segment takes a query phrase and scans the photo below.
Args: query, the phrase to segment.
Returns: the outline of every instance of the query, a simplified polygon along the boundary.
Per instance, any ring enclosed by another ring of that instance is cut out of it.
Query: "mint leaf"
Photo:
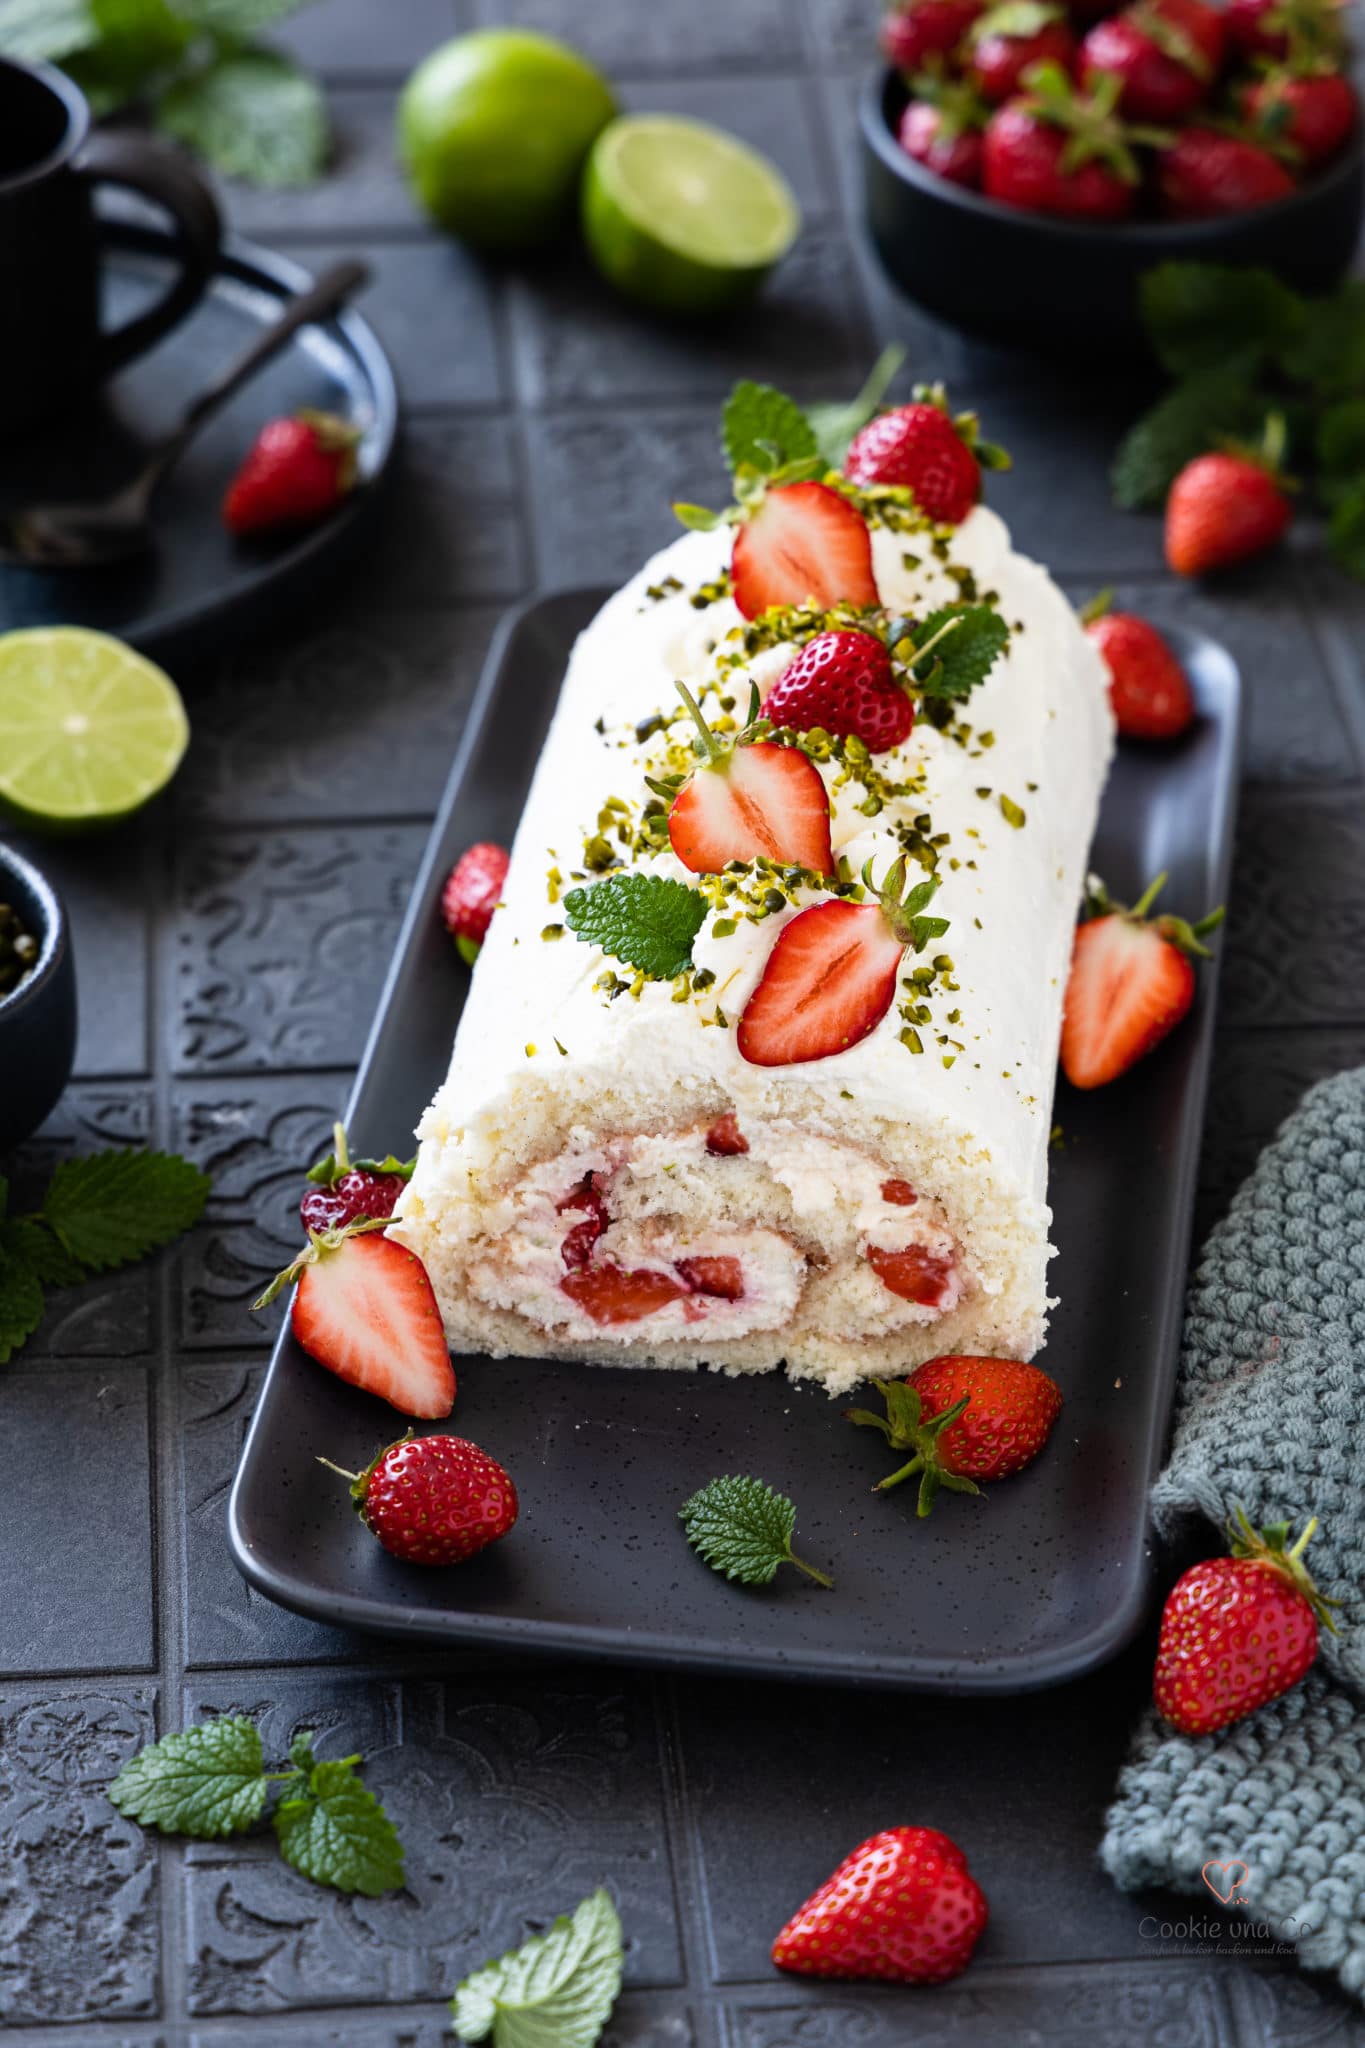
[[[192,29],[162,0],[88,0],[94,35],[66,66],[90,99],[94,112],[101,116],[137,96],[149,81],[174,69],[182,60],[192,38]]]
[[[722,442],[726,460],[733,475],[749,470],[768,475],[790,463],[801,463],[819,454],[816,437],[804,412],[792,399],[774,387],[745,380],[735,386],[725,404],[722,416]]]
[[[618,873],[595,885],[573,889],[564,899],[564,920],[580,940],[598,946],[605,954],[643,972],[650,979],[671,980],[690,964],[692,943],[705,918],[708,904],[699,891],[672,878],[640,873]]]
[[[0,1240],[0,1365],[7,1363],[40,1324],[44,1310],[43,1288],[36,1270],[9,1236],[12,1226],[6,1225],[6,1237]]]
[[[882,351],[863,387],[851,402],[817,403],[806,408],[806,416],[826,468],[841,469],[854,436],[875,416],[905,358],[905,350],[897,343]]]
[[[106,1151],[61,1163],[54,1172],[43,1202],[42,1217],[71,1256],[97,1272],[119,1267],[178,1236],[200,1218],[210,1186],[208,1177],[180,1156],[150,1151]]]
[[[493,2048],[594,2048],[620,1991],[623,1962],[623,1932],[614,1903],[605,1889],[600,1889],[581,1902],[572,1915],[557,1917],[549,1928],[462,1981],[451,2003],[453,2029],[466,2043],[493,2042]]]
[[[1328,537],[1330,551],[1337,564],[1356,579],[1365,581],[1365,479],[1353,489],[1343,492],[1333,507],[1329,520]]]
[[[221,60],[171,86],[156,107],[156,122],[166,132],[200,152],[222,172],[261,185],[286,186],[303,184],[317,178],[324,168],[329,141],[322,92],[314,79],[285,56],[258,48],[227,54]]]
[[[1255,437],[1264,425],[1266,406],[1247,381],[1209,370],[1178,385],[1135,423],[1122,440],[1110,474],[1116,504],[1130,510],[1161,506],[1179,470],[1225,437]]]
[[[87,0],[0,0],[0,54],[31,62],[58,62],[91,44],[97,33]]]
[[[66,1249],[39,1216],[19,1216],[0,1224],[0,1254],[7,1252],[29,1268],[44,1287],[63,1287],[77,1284],[86,1277],[86,1269]]]
[[[833,1581],[795,1556],[790,1545],[795,1522],[795,1508],[793,1502],[753,1476],[722,1476],[711,1481],[685,1502],[679,1512],[688,1540],[713,1569],[746,1585],[768,1585],[782,1563],[791,1563],[825,1587]]]
[[[1290,376],[1313,387],[1320,397],[1348,396],[1365,388],[1365,278],[1348,279],[1332,296],[1312,302],[1309,319],[1296,339],[1281,352],[1281,366]]]
[[[1269,271],[1192,263],[1166,263],[1148,272],[1141,282],[1141,304],[1146,327],[1164,367],[1177,377],[1229,368],[1234,359],[1248,376],[1270,358],[1277,357],[1305,331],[1309,313],[1304,301]]]
[[[1341,401],[1327,408],[1319,417],[1316,432],[1316,460],[1322,476],[1332,484],[1347,480],[1365,480],[1365,398],[1354,398]]]
[[[396,1832],[381,1804],[354,1775],[358,1757],[337,1761],[324,1761],[290,1779],[272,1821],[284,1860],[313,1881],[372,1897],[403,1885],[403,1851]]]
[[[251,1720],[240,1716],[227,1716],[150,1744],[123,1766],[110,1788],[108,1796],[119,1812],[146,1825],[200,1839],[219,1839],[242,1831],[261,1819],[268,1790],[259,1731]]]
[[[959,605],[942,606],[915,628],[912,637],[915,647],[925,647],[946,627],[953,626],[933,648],[917,659],[912,657],[909,664],[917,685],[925,695],[954,700],[963,700],[988,674],[1009,641],[1009,628],[1002,616],[988,605],[966,606]]]

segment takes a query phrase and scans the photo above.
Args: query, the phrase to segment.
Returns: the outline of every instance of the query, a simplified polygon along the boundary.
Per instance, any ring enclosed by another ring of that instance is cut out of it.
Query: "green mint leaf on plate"
[[[833,1580],[794,1555],[791,1544],[796,1512],[792,1501],[753,1476],[722,1476],[711,1481],[685,1502],[679,1512],[688,1540],[712,1568],[730,1579],[754,1586],[770,1584],[781,1564],[791,1563],[822,1586],[831,1587]]]
[[[0,0],[0,54],[29,62],[58,62],[87,47],[95,39],[96,31],[87,0]]]
[[[1266,404],[1244,378],[1230,377],[1221,371],[1207,371],[1185,380],[1142,416],[1123,438],[1111,470],[1111,481],[1116,504],[1127,510],[1159,508],[1181,468],[1226,437],[1255,439],[1264,426]]]
[[[229,52],[216,63],[173,84],[156,107],[156,121],[164,131],[198,151],[223,173],[265,186],[300,186],[319,177],[327,161],[328,133],[323,95],[315,79],[283,55],[260,48]]]
[[[984,680],[1009,641],[1009,628],[1003,617],[990,606],[948,605],[935,610],[910,635],[915,649],[924,651],[906,656],[916,683],[925,695],[962,701]]]
[[[604,1888],[583,1900],[571,1916],[558,1916],[548,1929],[468,1977],[459,1986],[451,2003],[453,2031],[470,2044],[491,2041],[494,2048],[594,2048],[620,1992],[623,1961],[622,1929],[614,1903]]]
[[[690,964],[692,943],[705,918],[708,904],[699,891],[674,879],[650,874],[620,872],[597,884],[573,889],[564,899],[564,920],[579,939],[599,947],[605,954],[658,980],[671,980]]]
[[[97,1272],[121,1266],[172,1240],[197,1221],[204,1208],[210,1184],[207,1176],[180,1156],[150,1151],[108,1151],[60,1163],[43,1198],[42,1219],[71,1256]]]
[[[0,1236],[0,1365],[7,1363],[40,1324],[44,1310],[43,1286],[37,1271],[10,1235],[13,1226],[7,1224]]]
[[[1343,492],[1334,505],[1329,519],[1328,542],[1333,559],[1349,574],[1365,582],[1365,478],[1354,489]]]
[[[1141,303],[1145,325],[1164,367],[1177,378],[1209,371],[1226,371],[1235,362],[1249,375],[1293,345],[1304,331],[1310,312],[1302,299],[1269,271],[1192,263],[1167,263],[1148,272],[1141,284]]]
[[[876,415],[905,358],[905,351],[900,345],[894,344],[883,350],[862,388],[852,401],[816,403],[806,408],[806,415],[826,469],[841,469],[853,437]]]
[[[358,1756],[343,1760],[315,1763],[309,1771],[290,1778],[273,1817],[274,1830],[284,1859],[303,1875],[346,1892],[359,1892],[372,1898],[403,1883],[403,1851],[396,1832],[383,1807],[354,1774]]]
[[[218,1839],[241,1832],[258,1822],[264,1810],[268,1791],[260,1735],[254,1723],[243,1716],[226,1716],[152,1743],[124,1765],[109,1790],[109,1798],[120,1812],[142,1824],[200,1839]]]
[[[816,437],[802,408],[777,388],[745,380],[735,386],[725,404],[722,417],[722,442],[726,460],[733,475],[753,471],[768,476],[792,463],[800,464],[820,455]]]

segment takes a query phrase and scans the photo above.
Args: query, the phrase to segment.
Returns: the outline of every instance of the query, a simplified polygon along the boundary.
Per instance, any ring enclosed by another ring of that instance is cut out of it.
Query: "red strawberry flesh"
[[[740,1130],[735,1112],[727,1111],[714,1121],[708,1129],[706,1139],[706,1150],[714,1156],[738,1156],[749,1152],[748,1141]]]
[[[723,1255],[700,1255],[676,1260],[676,1269],[689,1287],[699,1294],[735,1301],[743,1298],[745,1291],[742,1266],[739,1258]]]
[[[730,749],[717,766],[705,762],[694,771],[673,802],[668,823],[670,842],[679,859],[694,873],[716,874],[731,860],[750,861],[763,856],[784,865],[795,863],[824,876],[834,872],[828,795],[817,767],[806,755],[794,748],[762,742]]]
[[[919,1200],[913,1187],[903,1179],[891,1178],[882,1182],[880,1191],[883,1201],[896,1206],[911,1206]]]
[[[1153,927],[1140,925],[1115,914],[1085,922],[1077,929],[1061,1034],[1061,1063],[1068,1079],[1076,1087],[1089,1089],[1113,1081],[1158,1044],[1187,1013],[1194,995],[1194,972],[1190,960]]]
[[[628,1269],[608,1262],[567,1272],[560,1282],[561,1290],[592,1320],[603,1325],[618,1325],[639,1320],[690,1294],[688,1285],[670,1274],[650,1269]]]
[[[879,598],[872,570],[871,538],[866,523],[855,507],[826,485],[809,480],[768,490],[756,510],[737,530],[732,553],[733,599],[744,617],[755,618],[768,608],[812,604],[824,610],[841,603],[874,606]]]
[[[509,856],[504,848],[493,842],[476,842],[467,849],[451,871],[443,890],[442,913],[446,928],[456,939],[463,939],[476,947],[483,942],[494,911],[500,899],[509,867]]]
[[[737,1029],[738,1050],[751,1065],[772,1066],[823,1059],[854,1045],[873,1031],[894,1000],[903,944],[891,931],[880,906],[837,899],[820,902],[798,913],[779,933],[758,984],[745,1007]]]
[[[389,1402],[403,1414],[436,1419],[449,1414],[457,1390],[439,1311],[427,1272],[411,1251],[378,1233],[347,1238],[335,1247],[321,1247],[315,1260],[302,1268],[291,1313],[293,1333],[309,1355],[344,1380]]]
[[[911,1245],[898,1250],[869,1245],[866,1254],[869,1263],[890,1292],[906,1300],[928,1308],[940,1308],[948,1291],[955,1269],[955,1261],[951,1255],[937,1254],[920,1245]]]

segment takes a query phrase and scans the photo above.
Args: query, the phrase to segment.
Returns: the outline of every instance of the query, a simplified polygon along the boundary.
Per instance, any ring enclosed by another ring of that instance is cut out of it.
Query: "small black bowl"
[[[1283,200],[1248,213],[1192,223],[1149,221],[1094,225],[1029,214],[943,180],[903,152],[895,136],[908,94],[897,71],[880,65],[866,81],[859,102],[868,225],[880,260],[907,294],[936,316],[987,340],[1066,355],[1145,354],[1138,289],[1142,274],[1159,263],[1177,260],[1266,267],[1306,293],[1326,291],[1339,281],[1355,255],[1365,214],[1365,133],[1360,128],[1334,163]]]
[[[0,996],[0,1158],[44,1122],[65,1088],[73,1066],[76,1037],[76,997],[74,967],[67,916],[60,899],[43,874],[10,848],[0,844],[0,902],[9,902],[41,946],[36,964],[11,993]]]

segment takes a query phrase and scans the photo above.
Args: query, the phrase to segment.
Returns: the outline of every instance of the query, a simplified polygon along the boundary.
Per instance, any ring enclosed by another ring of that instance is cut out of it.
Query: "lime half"
[[[0,807],[28,824],[62,830],[115,821],[139,809],[170,782],[190,738],[188,720],[178,690],[160,669],[111,636],[73,626],[14,631],[0,636]]]
[[[702,314],[725,308],[749,295],[793,243],[802,220],[796,200],[779,172],[763,157],[727,133],[705,124],[663,114],[617,118],[598,138],[589,157],[583,185],[583,222],[589,248],[602,274],[623,293],[665,313]]]

